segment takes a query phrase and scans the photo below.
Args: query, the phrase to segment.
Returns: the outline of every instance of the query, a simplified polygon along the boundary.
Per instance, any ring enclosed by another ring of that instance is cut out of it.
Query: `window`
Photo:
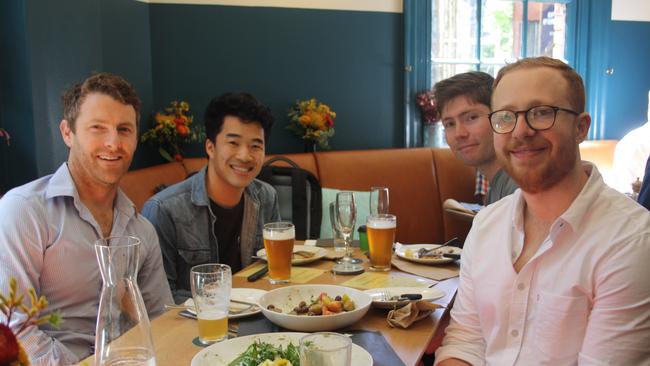
[[[431,78],[432,85],[436,82],[462,72],[478,70],[495,75],[502,66],[519,58],[544,55],[565,60],[565,52],[567,0],[491,0],[433,0],[431,8]]]

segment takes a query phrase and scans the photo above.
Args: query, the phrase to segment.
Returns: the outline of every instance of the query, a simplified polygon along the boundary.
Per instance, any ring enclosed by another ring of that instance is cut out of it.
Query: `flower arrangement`
[[[203,126],[192,125],[193,121],[193,117],[190,113],[190,105],[185,101],[172,101],[168,107],[154,115],[154,126],[149,130],[144,133],[141,137],[142,142],[149,142],[158,145],[158,150],[161,156],[169,161],[179,161],[183,159],[183,152],[181,148],[183,143],[198,142],[203,142],[205,139],[205,132]]]
[[[416,99],[416,103],[419,107],[422,117],[423,122],[426,124],[432,124],[439,120],[438,115],[436,101],[433,91],[428,91],[417,94]]]
[[[28,326],[48,323],[57,328],[62,320],[59,312],[54,312],[44,316],[38,317],[39,312],[47,308],[48,303],[44,296],[38,297],[34,289],[29,289],[28,294],[31,300],[31,309],[22,303],[26,294],[17,295],[17,280],[11,276],[9,286],[9,293],[7,296],[0,294],[0,311],[6,316],[6,324],[0,323],[0,365],[19,366],[26,366],[30,364],[29,359],[24,349],[17,338]],[[18,331],[14,334],[9,326],[12,316],[18,310],[28,315],[27,318],[18,329]]]
[[[334,136],[334,120],[337,114],[327,105],[312,98],[310,100],[298,101],[289,109],[288,116],[290,121],[287,128],[307,143],[316,143],[322,148],[329,149],[328,139]]]
[[[0,128],[0,139],[4,138],[6,142],[6,143],[9,147],[10,143],[11,137],[7,130],[3,129],[5,128]]]

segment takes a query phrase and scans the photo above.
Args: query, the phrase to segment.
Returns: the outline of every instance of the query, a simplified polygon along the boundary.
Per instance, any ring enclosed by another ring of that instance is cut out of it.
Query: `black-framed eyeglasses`
[[[527,110],[518,111],[504,110],[494,111],[488,115],[493,131],[499,134],[504,134],[512,132],[515,129],[519,114],[523,113],[527,124],[530,128],[536,131],[541,131],[549,129],[554,125],[558,111],[563,111],[577,116],[580,114],[572,110],[554,106],[543,105],[533,107]]]

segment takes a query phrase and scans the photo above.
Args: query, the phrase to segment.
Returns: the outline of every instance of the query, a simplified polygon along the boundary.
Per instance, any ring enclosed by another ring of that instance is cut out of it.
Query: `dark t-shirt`
[[[243,218],[244,199],[243,196],[239,203],[235,206],[231,208],[224,208],[220,206],[213,201],[210,201],[211,209],[216,218],[214,229],[217,239],[219,255],[219,262],[230,266],[233,274],[242,269],[240,253],[240,237]]]

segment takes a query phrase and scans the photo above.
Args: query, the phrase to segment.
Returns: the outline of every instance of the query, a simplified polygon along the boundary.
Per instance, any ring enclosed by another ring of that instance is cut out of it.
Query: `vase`
[[[306,140],[304,143],[304,152],[307,153],[315,152],[316,150],[316,144],[314,141],[310,140]]]

